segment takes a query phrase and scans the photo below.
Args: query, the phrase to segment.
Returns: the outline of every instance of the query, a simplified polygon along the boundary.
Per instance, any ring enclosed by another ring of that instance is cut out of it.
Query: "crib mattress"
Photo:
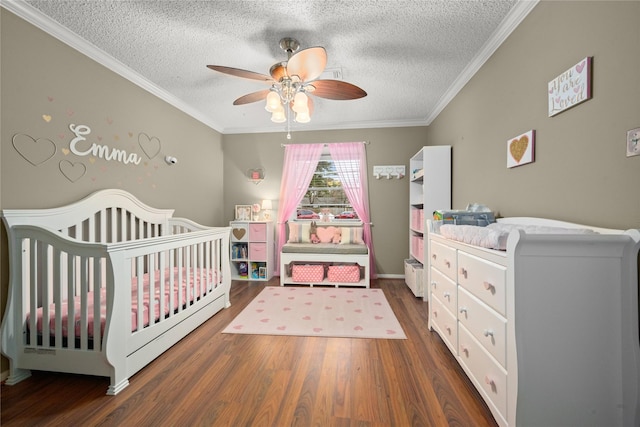
[[[178,268],[174,268],[173,275],[173,303],[176,308],[181,304],[184,308],[187,301],[192,302],[198,299],[201,291],[200,282],[200,277],[204,277],[205,295],[217,286],[217,272],[212,269],[202,269],[190,270],[187,278],[187,271],[183,268],[181,276]],[[165,281],[162,292],[160,284],[160,271],[156,271],[154,275],[155,279],[153,304],[154,322],[160,319],[162,309],[160,295],[164,295],[164,307],[163,316],[169,315],[170,309],[171,286],[170,281],[171,272],[168,268],[162,277]],[[149,326],[150,320],[150,299],[151,295],[149,273],[143,275],[143,287],[144,292],[142,297],[143,313],[143,327]],[[137,277],[133,277],[132,281],[131,304],[131,329],[133,333],[138,330],[138,304]],[[94,292],[87,292],[88,312],[87,327],[89,339],[94,336]],[[62,334],[65,338],[69,336],[69,304],[66,300],[60,304],[60,312],[62,316]],[[81,330],[80,296],[76,296],[73,303],[74,311],[74,336],[79,338]],[[104,333],[106,322],[106,288],[102,287],[100,291],[101,308],[100,313],[101,337]],[[53,302],[49,307],[49,328],[51,336],[54,335],[56,316],[55,304]],[[37,309],[37,316],[36,327],[39,335],[43,332],[43,306]],[[30,326],[30,312],[25,323]]]
[[[288,243],[283,245],[282,250],[283,253],[302,253],[325,254],[368,254],[367,246],[363,244],[345,244],[323,243],[319,243],[315,244],[311,243]]]

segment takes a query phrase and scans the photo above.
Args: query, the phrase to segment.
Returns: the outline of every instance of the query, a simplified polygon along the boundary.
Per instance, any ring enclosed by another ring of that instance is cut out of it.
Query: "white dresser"
[[[640,232],[596,229],[601,234],[528,234],[521,231],[510,232],[506,251],[491,250],[443,238],[433,231],[433,223],[428,223],[429,261],[429,327],[440,335],[486,402],[500,426],[637,426],[640,422],[640,349],[638,306],[638,259]],[[576,224],[532,218],[508,218],[499,222],[574,228]]]

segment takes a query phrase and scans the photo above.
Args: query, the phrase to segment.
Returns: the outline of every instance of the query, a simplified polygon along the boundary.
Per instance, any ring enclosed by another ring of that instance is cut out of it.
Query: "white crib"
[[[229,306],[230,275],[228,254],[230,228],[226,227],[206,227],[186,219],[172,218],[173,210],[151,208],[124,190],[110,189],[96,192],[75,203],[58,208],[23,210],[3,210],[2,215],[7,229],[10,261],[10,279],[7,303],[2,324],[1,351],[10,360],[10,372],[6,384],[13,385],[29,377],[32,369],[111,377],[107,393],[114,396],[129,384],[128,378],[141,369],[221,309]]]

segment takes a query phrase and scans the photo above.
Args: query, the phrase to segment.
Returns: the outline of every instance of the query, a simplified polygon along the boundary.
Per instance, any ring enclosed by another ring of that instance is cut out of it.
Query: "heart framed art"
[[[531,130],[514,138],[510,138],[507,142],[507,168],[511,168],[533,162],[534,160],[535,130]]]

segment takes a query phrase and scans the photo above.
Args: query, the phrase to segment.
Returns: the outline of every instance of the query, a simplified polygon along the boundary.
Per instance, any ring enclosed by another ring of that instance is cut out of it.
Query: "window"
[[[336,170],[336,166],[335,162],[328,153],[323,153],[319,161],[306,193],[298,206],[296,215],[297,219],[319,219],[340,220],[349,220],[358,219],[356,214],[352,207],[344,190],[339,176]],[[348,161],[343,161],[346,170],[350,173],[359,176],[358,162]]]

